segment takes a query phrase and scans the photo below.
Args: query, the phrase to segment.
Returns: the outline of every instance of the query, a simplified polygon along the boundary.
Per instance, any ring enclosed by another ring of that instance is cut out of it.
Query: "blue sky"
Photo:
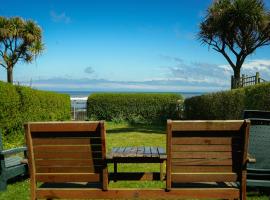
[[[213,0],[191,0],[187,1],[155,0],[108,0],[70,1],[64,0],[32,1],[28,0],[22,1],[7,1],[1,0],[0,14],[7,17],[18,16],[36,21],[42,28],[45,51],[31,64],[18,63],[14,70],[14,80],[27,85],[32,80],[33,86],[40,89],[57,90],[147,91],[210,91],[225,90],[230,87],[230,78],[232,71],[222,56],[205,46],[201,45],[196,36],[199,30],[199,24],[202,20],[208,7]],[[264,47],[248,58],[242,71],[252,76],[257,71],[261,72],[263,78],[270,80],[270,47]],[[6,80],[6,71],[1,67],[0,72],[0,80]],[[270,0],[264,1],[269,9]]]

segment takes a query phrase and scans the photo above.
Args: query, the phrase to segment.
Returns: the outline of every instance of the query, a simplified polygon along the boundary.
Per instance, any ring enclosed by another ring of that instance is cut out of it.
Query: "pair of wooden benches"
[[[166,199],[189,198],[211,198],[234,199],[246,199],[246,180],[247,148],[250,122],[248,120],[228,121],[174,121],[168,120],[167,125],[167,152],[166,175],[166,188],[162,189],[125,189],[127,188],[112,189],[108,187],[109,177],[106,159],[106,134],[104,122],[67,122],[29,123],[25,125],[26,137],[28,150],[31,188],[31,199],[45,198],[48,199],[58,198],[75,199],[102,199],[141,198],[145,199],[162,198]]]

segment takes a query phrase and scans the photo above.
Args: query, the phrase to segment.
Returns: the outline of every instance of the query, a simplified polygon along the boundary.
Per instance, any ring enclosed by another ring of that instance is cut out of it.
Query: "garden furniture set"
[[[109,154],[106,154],[106,133],[104,121],[88,122],[33,122],[25,124],[25,131],[27,146],[14,149],[3,150],[0,136],[0,159],[1,163],[0,180],[0,190],[5,190],[7,182],[10,178],[30,173],[31,199],[75,198],[84,199],[149,198],[153,199],[158,198],[170,199],[179,198],[212,198],[235,199],[246,199],[246,187],[270,187],[270,160],[269,153],[270,145],[269,141],[270,125],[270,112],[248,110],[243,113],[246,120],[235,120],[177,121],[167,120],[167,145],[166,153],[163,148],[150,146],[132,147],[114,147]],[[109,188],[109,181],[135,180],[142,181],[166,180],[166,188],[149,189],[137,188]],[[160,163],[160,172],[117,172],[117,163]],[[113,163],[114,167],[113,173],[108,172],[108,163]],[[164,162],[166,162],[166,174],[163,173]],[[16,156],[19,152],[24,156]]]

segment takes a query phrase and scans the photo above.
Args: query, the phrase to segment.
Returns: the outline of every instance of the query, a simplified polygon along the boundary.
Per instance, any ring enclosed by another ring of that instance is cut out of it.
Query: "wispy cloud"
[[[87,67],[84,69],[85,74],[86,73],[89,74],[93,74],[95,72],[91,66]]]
[[[250,76],[255,75],[256,72],[259,72],[261,75],[261,77],[269,81],[270,81],[270,60],[266,59],[257,59],[253,60],[248,60],[243,64],[241,73]],[[231,68],[230,66],[226,64],[227,65],[220,65],[219,67],[232,73],[233,73]]]
[[[161,54],[159,56],[160,58],[165,60],[170,61],[181,62],[179,63],[183,62],[183,59],[178,57],[165,55]]]
[[[53,10],[50,11],[50,16],[52,21],[58,23],[63,23],[67,24],[71,22],[71,18],[68,16],[67,16],[65,12],[59,13],[57,13]]]

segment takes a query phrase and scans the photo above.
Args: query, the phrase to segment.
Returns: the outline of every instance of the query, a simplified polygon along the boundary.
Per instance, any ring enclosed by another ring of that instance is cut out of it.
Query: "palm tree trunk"
[[[8,83],[14,84],[13,83],[13,67],[12,66],[8,66],[7,71],[7,79]]]

